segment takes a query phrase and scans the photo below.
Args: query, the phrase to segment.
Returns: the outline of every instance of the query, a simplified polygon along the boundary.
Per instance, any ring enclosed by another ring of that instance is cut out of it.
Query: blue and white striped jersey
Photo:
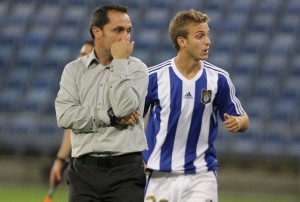
[[[234,116],[246,114],[235,94],[235,90],[227,72],[205,61],[200,61],[201,65],[201,69],[193,79],[189,80],[182,76],[176,67],[173,58],[155,66],[149,68],[149,78],[148,93],[145,103],[145,114],[151,106],[146,132],[149,150],[142,153],[148,168],[167,172],[188,173],[204,172],[218,169],[218,162],[216,156],[216,152],[213,144],[217,136],[218,126],[217,112],[224,121],[223,113],[227,113]]]

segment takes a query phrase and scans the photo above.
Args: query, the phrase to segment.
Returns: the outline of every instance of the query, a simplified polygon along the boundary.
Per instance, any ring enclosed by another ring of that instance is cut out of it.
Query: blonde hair
[[[202,13],[202,12],[191,9],[192,10],[187,11],[183,11],[178,13],[177,14],[171,21],[169,27],[169,34],[173,44],[173,47],[177,50],[175,51],[179,51],[180,48],[177,42],[177,38],[180,37],[187,38],[189,33],[188,32],[188,26],[193,23],[208,23],[210,20],[207,14]]]

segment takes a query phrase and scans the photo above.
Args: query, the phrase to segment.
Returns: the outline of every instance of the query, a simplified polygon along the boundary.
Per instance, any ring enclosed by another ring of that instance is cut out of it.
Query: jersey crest
[[[202,88],[201,95],[201,102],[206,105],[207,104],[211,102],[212,95],[212,91],[211,90],[203,89]]]

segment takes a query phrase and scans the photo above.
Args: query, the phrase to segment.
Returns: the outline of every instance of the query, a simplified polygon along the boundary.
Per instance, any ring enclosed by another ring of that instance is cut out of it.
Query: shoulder
[[[159,64],[152,66],[148,68],[148,72],[149,76],[154,75],[152,74],[158,73],[165,70],[169,67],[171,66],[171,60],[173,59],[168,59],[170,60],[167,60]]]
[[[88,60],[87,56],[83,56],[83,57],[78,58],[68,63],[67,64],[65,68],[69,70],[73,70],[74,71],[82,69],[86,67],[87,66],[86,64]]]
[[[139,70],[145,71],[147,74],[147,65],[138,58],[132,56],[131,55],[128,59],[129,64],[131,65],[139,68]]]
[[[222,77],[229,77],[229,73],[225,70],[210,63],[204,60],[201,62],[203,62],[203,66],[205,70],[208,74],[217,74]]]

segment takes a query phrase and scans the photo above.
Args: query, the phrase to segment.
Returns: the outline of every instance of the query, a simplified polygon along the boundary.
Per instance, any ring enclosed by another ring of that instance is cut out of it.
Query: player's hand
[[[140,111],[138,109],[134,111],[129,115],[123,118],[118,119],[120,118],[118,118],[116,122],[119,124],[124,125],[129,125],[133,126],[137,124],[138,124],[139,119],[140,115]]]
[[[226,129],[230,132],[234,133],[238,132],[241,128],[241,126],[240,121],[238,117],[229,115],[230,114],[225,113],[224,116],[225,122],[224,120],[224,125],[225,129]]]
[[[112,44],[111,49],[111,53],[113,58],[116,59],[127,59],[131,54],[133,50],[134,45],[134,41],[130,41],[126,39],[123,39],[116,41]]]
[[[63,178],[62,171],[64,164],[65,163],[60,160],[55,160],[50,173],[49,186],[51,187],[55,185],[57,181],[62,181]]]

